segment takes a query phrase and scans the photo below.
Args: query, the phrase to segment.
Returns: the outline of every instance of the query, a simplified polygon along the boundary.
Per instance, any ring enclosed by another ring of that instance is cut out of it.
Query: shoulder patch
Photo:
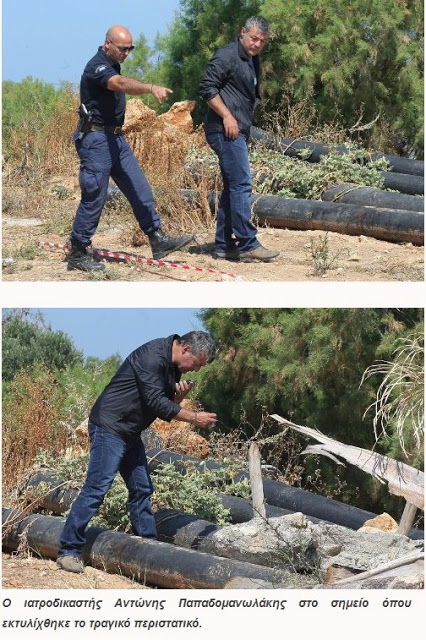
[[[102,65],[98,66],[95,70],[95,74],[99,73],[105,70],[106,69],[106,65]]]

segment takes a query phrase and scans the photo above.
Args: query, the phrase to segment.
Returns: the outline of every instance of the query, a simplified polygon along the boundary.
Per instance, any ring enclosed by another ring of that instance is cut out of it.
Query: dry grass
[[[18,217],[40,217],[49,231],[64,235],[69,233],[75,213],[76,203],[70,189],[67,200],[67,189],[52,187],[52,180],[57,178],[58,184],[77,181],[79,161],[71,138],[77,121],[78,95],[70,102],[59,106],[51,120],[40,124],[37,135],[25,127],[14,132],[9,145],[9,158],[19,158],[19,164],[10,162],[3,167],[5,204],[3,212]],[[150,183],[155,195],[158,209],[165,230],[171,233],[210,231],[214,222],[205,194],[206,186],[203,179],[196,183],[185,163],[187,153],[192,144],[205,144],[203,132],[197,131],[191,136],[168,126],[158,118],[153,113],[141,121],[137,131],[130,131],[126,137]],[[123,230],[123,240],[136,247],[147,242],[139,228],[129,204],[123,197],[118,204],[107,205],[104,210],[102,220],[112,226],[119,225]],[[195,189],[199,196],[191,203],[182,199],[179,189]]]
[[[56,388],[54,377],[49,371],[41,369],[37,376],[30,376],[26,370],[19,371],[11,384],[10,397],[3,398],[2,451],[2,486],[5,493],[16,488],[17,481],[33,463],[35,457],[40,448],[53,452],[57,455],[66,450],[69,438],[69,434],[65,429],[58,427],[60,420],[60,410],[62,399]]]
[[[406,445],[407,440],[414,440],[417,450],[422,451],[424,444],[424,344],[422,335],[414,335],[402,340],[394,352],[394,361],[380,361],[370,366],[364,373],[361,383],[372,376],[377,374],[385,376],[378,388],[375,401],[367,410],[374,408],[375,413],[373,423],[376,440],[387,433],[390,425],[394,424],[402,451],[408,456]]]

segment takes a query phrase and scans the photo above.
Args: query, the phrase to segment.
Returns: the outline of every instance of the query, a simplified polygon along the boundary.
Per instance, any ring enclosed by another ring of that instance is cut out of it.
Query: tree
[[[161,56],[158,69],[164,84],[174,90],[173,100],[177,101],[189,99],[200,102],[198,86],[206,68],[207,63],[216,49],[234,39],[238,34],[245,21],[249,16],[257,13],[262,2],[254,0],[247,0],[243,2],[239,0],[181,0],[179,13],[173,22],[168,35],[157,39],[156,46]],[[205,106],[200,104],[201,109],[198,110],[198,118],[200,120],[205,110]]]
[[[58,384],[65,394],[64,400],[61,411],[61,418],[62,424],[72,431],[83,421],[87,418],[95,401],[118,369],[122,360],[117,353],[103,360],[92,357],[87,358],[84,363],[79,362],[57,373]]]
[[[147,42],[146,36],[142,33],[134,43],[135,48],[129,57],[125,61],[122,66],[122,71],[123,75],[136,79],[140,81],[144,82],[152,70],[153,66],[149,59],[152,54],[152,51]]]
[[[266,414],[276,413],[297,423],[315,428],[344,443],[371,449],[375,444],[374,429],[364,418],[364,412],[371,403],[376,391],[372,381],[360,387],[363,372],[377,357],[390,356],[395,346],[395,341],[413,330],[413,326],[423,319],[422,309],[405,309],[403,313],[396,309],[208,309],[201,314],[203,322],[212,333],[219,347],[219,356],[210,366],[200,371],[198,390],[200,402],[218,413],[218,428],[228,431],[242,425],[247,437],[252,437]],[[321,468],[322,479],[328,490],[344,480],[347,485],[345,496],[347,500],[364,502],[364,508],[372,508],[374,499],[382,504],[387,497],[378,491],[374,495],[370,489],[370,479],[365,477],[357,469],[336,470],[334,464],[324,461],[317,462],[310,457],[305,462],[305,479]]]
[[[54,331],[43,326],[43,319],[11,314],[3,317],[2,352],[2,366],[3,380],[7,382],[12,380],[21,369],[29,369],[34,366],[45,366],[48,371],[60,370],[72,365],[83,362],[82,353],[76,349],[71,339],[61,331]]]
[[[364,125],[380,115],[377,126],[390,131],[391,144],[402,143],[420,157],[423,153],[423,27],[424,9],[421,0],[388,0],[385,4],[380,0],[338,0],[332,3],[325,0],[285,0],[242,1],[234,0],[181,0],[180,10],[167,36],[158,39],[156,47],[161,56],[157,68],[164,83],[174,90],[173,100],[191,99],[200,102],[193,118],[201,122],[205,109],[199,99],[198,86],[208,61],[216,49],[235,37],[248,16],[260,13],[271,22],[272,38],[262,53],[263,82],[262,91],[266,113],[279,113],[284,102],[287,107],[280,123],[284,128],[287,110],[307,100],[317,114],[318,124],[329,124],[337,120],[341,126],[351,128],[362,115]],[[364,132],[366,144],[373,130]]]
[[[332,3],[322,0],[307,0],[303,3],[293,0],[264,0],[261,11],[271,22],[275,34],[272,44],[263,56],[267,69],[265,93],[272,105],[278,106],[285,95],[291,106],[307,98],[316,106],[321,122],[328,122],[337,116],[345,126],[352,126],[363,112],[365,122],[372,121],[379,113],[391,128],[394,136],[405,137],[421,151],[423,143],[423,3],[418,0],[390,0],[384,3],[379,0],[337,0]]]

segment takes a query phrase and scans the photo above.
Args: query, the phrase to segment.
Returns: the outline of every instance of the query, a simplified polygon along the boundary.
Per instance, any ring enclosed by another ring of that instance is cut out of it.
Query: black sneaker
[[[172,237],[168,236],[160,229],[159,229],[148,235],[153,257],[155,259],[160,259],[172,252],[181,248],[189,243],[193,238],[193,236],[187,235]]]

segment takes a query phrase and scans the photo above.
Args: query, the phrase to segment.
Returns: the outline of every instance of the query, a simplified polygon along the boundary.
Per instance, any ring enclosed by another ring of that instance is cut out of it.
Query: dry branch
[[[329,456],[334,454],[365,471],[382,482],[388,482],[388,489],[391,494],[402,496],[409,502],[419,508],[424,510],[424,473],[408,465],[369,450],[341,443],[329,437],[314,429],[292,423],[278,415],[274,414],[271,417],[284,426],[289,427],[304,435],[317,440],[323,444],[309,447],[305,452],[313,452]]]

